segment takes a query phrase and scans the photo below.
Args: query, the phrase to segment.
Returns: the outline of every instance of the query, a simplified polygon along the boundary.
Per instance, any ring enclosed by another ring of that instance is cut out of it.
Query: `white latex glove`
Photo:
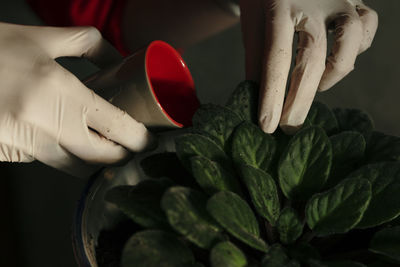
[[[104,40],[96,29],[91,27],[73,27],[65,28],[28,26],[0,23],[0,161],[17,162],[29,162],[35,159],[56,168],[77,176],[86,176],[103,164],[113,164],[125,160],[129,155],[129,151],[141,151],[150,145],[154,140],[143,124],[137,122],[123,111],[113,106],[86,87],[72,74],[58,64],[54,59],[63,56],[86,57],[98,65],[105,65],[120,59],[120,55]]]
[[[246,55],[246,74],[248,79],[261,81],[261,86],[259,112],[259,123],[262,129],[268,133],[274,132],[278,125],[287,133],[294,133],[304,122],[317,90],[322,91],[327,90],[347,75],[353,69],[357,55],[369,48],[376,32],[378,24],[378,18],[377,13],[368,7],[360,0],[240,0],[242,29]],[[285,91],[292,58],[293,37],[297,31],[299,39],[297,46],[296,64],[291,75],[289,90],[285,100]],[[331,55],[327,56],[327,27],[334,27],[335,39]]]

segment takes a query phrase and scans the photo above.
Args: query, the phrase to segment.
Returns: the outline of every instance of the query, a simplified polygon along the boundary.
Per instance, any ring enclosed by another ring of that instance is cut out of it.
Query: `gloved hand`
[[[129,151],[141,151],[153,143],[153,137],[142,124],[137,122],[123,111],[115,107],[84,86],[76,77],[58,64],[54,59],[63,56],[86,57],[98,65],[104,66],[120,59],[120,55],[104,40],[96,29],[91,27],[77,27],[65,28],[28,26],[0,23],[0,161],[19,162],[29,162],[36,159],[46,164],[77,176],[85,176],[97,168],[96,164],[113,164],[126,159],[130,155]]]
[[[274,132],[278,125],[287,133],[292,133],[302,126],[317,90],[322,91],[327,90],[353,70],[357,55],[369,48],[371,44],[378,26],[378,15],[360,0],[240,0],[242,29],[246,55],[246,74],[248,79],[260,81],[261,85],[259,113],[259,123],[262,129],[268,133]],[[292,56],[293,37],[296,31],[298,35],[296,63],[291,76],[291,80],[288,93],[285,100],[285,92]],[[327,58],[327,28],[333,28],[335,41],[330,55]]]

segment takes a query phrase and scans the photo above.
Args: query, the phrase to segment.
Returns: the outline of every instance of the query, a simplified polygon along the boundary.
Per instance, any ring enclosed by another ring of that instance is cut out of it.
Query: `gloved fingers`
[[[153,147],[156,143],[155,136],[147,130],[143,124],[136,121],[128,114],[124,111],[114,106],[97,95],[91,90],[92,96],[87,116],[87,120],[88,126],[94,129],[102,135],[134,152],[139,152]]]
[[[93,148],[92,155],[86,161],[89,163],[93,163],[98,164],[96,163],[111,165],[117,164],[121,164],[125,162],[130,159],[132,155],[131,152],[122,146],[108,139],[95,131],[89,129],[89,138],[92,144]]]
[[[27,153],[20,149],[14,146],[9,145],[1,143],[0,144],[0,162],[23,162],[28,163],[34,161],[34,158]]]
[[[0,144],[0,161],[17,162],[31,162],[36,159],[47,165],[64,171],[78,177],[86,177],[95,172],[100,166],[90,166],[85,164],[59,145],[58,139],[52,131],[48,132],[37,125],[32,125],[24,120],[22,121],[16,120],[11,116],[4,120],[2,125],[14,134],[12,136],[6,135],[0,131],[0,136],[2,140]]]
[[[59,86],[68,86],[60,89],[66,94],[61,97],[59,103],[55,108],[55,113],[52,117],[55,122],[49,125],[39,122],[37,124],[54,138],[60,146],[86,163],[95,164],[116,164],[126,159],[130,154],[125,148],[101,136],[89,129],[87,122],[88,107],[86,103],[90,102],[91,91],[85,87],[77,78],[72,76]]]
[[[370,47],[372,43],[378,27],[378,13],[367,6],[363,4],[361,4],[356,6],[356,10],[359,16],[362,23],[363,29],[363,38],[359,51],[359,55]]]
[[[52,159],[51,159],[46,156],[46,160],[37,159],[41,162],[49,166],[59,170],[75,177],[81,178],[85,178],[89,177],[101,168],[101,165],[96,165],[88,164],[78,158],[72,154],[61,148],[63,151],[58,154],[53,154]],[[62,161],[57,160],[63,160]]]
[[[34,151],[35,155],[35,159],[47,165],[76,177],[84,178],[88,177],[98,170],[101,167],[97,165],[91,165],[87,164],[69,152],[58,143],[56,139],[43,131],[38,131],[35,138],[35,146]]]
[[[65,134],[60,139],[60,145],[66,149],[70,153],[74,155],[83,161],[88,164],[95,164],[104,165],[119,164],[127,160],[131,155],[128,150],[117,144],[109,140],[88,128],[87,125],[82,124],[74,126],[70,124],[71,130],[65,130]]]
[[[261,5],[262,1],[253,1],[243,0],[240,2],[241,12],[241,21],[242,35],[245,52],[246,79],[255,81],[260,83],[261,76],[262,62],[264,47],[265,30],[264,15],[264,10]]]
[[[324,72],[327,46],[326,30],[323,26],[324,22],[314,22],[308,17],[304,23],[300,22],[301,28],[299,34],[299,41],[297,47],[297,51],[296,64],[292,72],[290,88],[286,97],[281,119],[280,126],[285,133],[292,134],[298,130],[302,125],[310,108],[318,88],[319,83]]]
[[[289,73],[292,55],[292,48],[294,32],[294,24],[291,18],[290,9],[287,7],[288,1],[274,2],[274,7],[268,9],[266,16],[271,16],[266,22],[266,35],[268,38],[265,42],[262,76],[260,91],[259,110],[259,124],[263,131],[267,133],[271,133],[275,131],[280,121],[285,93],[288,73]]]
[[[2,116],[0,132],[0,161],[15,162],[32,162],[35,158],[33,152],[34,151],[33,146],[34,140],[35,142],[36,131],[35,127],[26,123],[17,121],[14,119],[15,115],[11,113],[7,113]],[[8,134],[12,132],[12,135]]]
[[[68,56],[75,57],[85,57],[100,67],[106,67],[117,62],[121,61],[122,57],[120,53],[107,41],[102,36],[100,32],[94,27],[87,26],[75,27],[43,27],[31,26],[29,31],[30,37],[46,51],[50,57],[54,59],[60,57],[64,57]]]
[[[80,46],[81,52],[77,54],[70,53],[72,56],[82,54],[83,57],[88,59],[99,67],[104,68],[116,63],[120,62],[123,58],[121,54],[106,40],[102,36],[100,32],[94,27],[85,27],[84,31],[89,43],[89,46],[83,45]],[[77,46],[79,49],[79,40]]]
[[[65,95],[64,97],[70,101],[68,113],[65,112],[63,124],[67,126],[63,130],[68,133],[63,140],[68,142],[68,147],[61,143],[66,148],[81,159],[91,162],[97,162],[96,153],[100,155],[103,153],[109,154],[104,156],[105,161],[100,161],[103,163],[110,163],[114,160],[118,161],[119,155],[126,153],[122,146],[134,152],[139,152],[154,145],[155,138],[145,127],[143,124],[136,121],[125,112],[106,101],[84,85],[81,81],[60,66],[65,80],[61,85],[67,87],[62,90]],[[89,135],[88,128],[94,129],[103,137],[99,143],[97,138],[86,139],[93,136]],[[88,149],[88,156],[79,148],[75,151],[70,150],[78,144],[86,148],[90,143],[94,143]],[[115,156],[111,152],[107,153],[107,148],[113,149]],[[101,145],[106,145],[104,150]],[[112,157],[108,161],[107,157]],[[94,159],[90,158],[94,155]]]
[[[330,88],[338,82],[354,69],[354,65],[361,46],[361,43],[363,39],[363,29],[361,21],[356,11],[351,8],[346,12],[341,14],[334,20],[335,26],[335,40],[331,54],[327,59],[326,68],[320,83],[319,86],[319,91],[324,91]]]

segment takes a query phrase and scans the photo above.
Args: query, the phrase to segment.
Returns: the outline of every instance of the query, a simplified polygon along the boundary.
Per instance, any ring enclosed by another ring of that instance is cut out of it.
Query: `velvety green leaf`
[[[376,233],[373,237],[370,244],[370,251],[388,257],[396,262],[400,263],[400,226],[390,228],[386,228]]]
[[[209,133],[203,130],[191,127],[192,128],[188,128],[186,131],[187,134],[196,134],[204,136],[210,139],[211,140],[222,149],[225,151],[223,146],[221,144],[220,140],[216,137]]]
[[[327,134],[330,135],[337,132],[338,130],[338,123],[336,119],[335,114],[331,111],[329,107],[324,104],[320,102],[315,101],[312,105],[308,114],[307,118],[310,124],[316,126],[318,126],[324,129]]]
[[[200,247],[207,249],[211,248],[213,244],[221,238],[222,229],[216,223],[208,213],[206,209],[207,197],[201,193],[192,189],[178,186],[176,186],[168,189],[164,194],[161,201],[161,206],[165,213],[172,228],[184,236],[189,240]]]
[[[350,172],[354,170],[357,165],[363,160],[365,151],[366,144],[363,135],[357,132],[353,131],[346,131],[330,137],[331,142],[332,146],[333,156],[331,172],[325,187],[328,188],[332,187],[336,185],[345,178]]]
[[[263,217],[268,220],[271,225],[275,225],[280,213],[280,204],[279,200],[278,193],[275,182],[271,176],[267,173],[261,170],[249,165],[242,165],[240,169],[241,169],[241,175],[242,179],[246,185],[252,201],[255,208],[258,213]]]
[[[362,220],[358,223],[357,228],[367,228],[379,225],[383,223],[388,222],[400,215],[400,163],[392,162],[385,163],[378,163],[364,166],[351,174],[350,177],[367,179],[371,184],[371,199],[368,207],[363,216]]]
[[[245,81],[241,82],[230,97],[226,105],[229,108],[234,111],[244,120],[257,124],[258,100],[259,89],[259,85],[252,81]]]
[[[357,131],[367,136],[371,133],[374,128],[373,122],[369,115],[362,111],[357,109],[335,108],[333,111],[335,115],[338,122],[340,131]]]
[[[265,256],[263,257],[261,265],[263,267],[281,267],[285,266],[289,267],[300,267],[300,265],[296,260],[292,260],[287,256],[286,252],[283,247],[279,244],[273,244],[268,250]]]
[[[285,150],[290,141],[293,137],[293,135],[289,135],[285,133],[279,127],[272,135],[276,141],[277,145],[277,153],[276,151],[277,156],[281,155]],[[311,125],[307,127],[304,127],[304,129],[310,127],[311,127]]]
[[[293,136],[294,135],[289,135],[285,133],[279,128],[272,134],[272,135],[276,141],[277,147],[274,159],[270,165],[270,173],[276,182],[279,183],[279,179],[278,170],[280,158],[283,153],[287,148],[289,142]]]
[[[306,206],[306,218],[308,226],[319,236],[324,236],[337,233],[345,233],[355,227],[362,217],[369,203],[371,196],[371,185],[367,179],[353,178],[349,178],[344,180],[335,187],[325,192],[314,195],[308,202]]]
[[[219,163],[225,170],[230,170],[232,169],[230,160],[223,150],[214,142],[210,139],[204,136],[197,134],[187,134],[179,136],[175,139],[176,147],[176,152],[183,165],[190,171],[192,172],[191,167],[191,163],[190,158],[194,156],[202,156]]]
[[[224,266],[231,267],[243,267],[247,266],[247,261],[246,257],[242,251],[229,241],[224,241],[226,242],[221,242],[215,245],[212,249],[210,253],[210,261],[212,267],[220,267]]]
[[[277,224],[277,228],[279,233],[280,239],[281,242],[285,244],[290,244],[295,242],[301,235],[303,231],[303,226],[304,226],[297,214],[296,211],[291,208],[287,207],[282,210],[282,211],[279,217],[278,223]]]
[[[204,191],[211,195],[220,191],[231,191],[236,193],[241,194],[240,185],[236,177],[235,177],[229,172],[223,169],[221,165],[204,157],[200,156],[195,156],[190,159],[192,168],[193,176]]]
[[[172,267],[189,265],[195,262],[194,257],[190,249],[185,246],[182,241],[176,238],[176,236],[170,233],[158,230],[145,230],[147,231],[136,232],[127,242],[123,250],[121,265],[123,267],[140,266],[153,267],[157,267],[161,266],[166,267]]]
[[[400,139],[399,137],[387,135],[379,132],[373,131],[367,143],[367,150],[366,154],[367,158],[367,162],[371,163],[387,161],[400,161]]]
[[[302,127],[299,129],[302,129],[314,126],[311,120],[307,117],[306,118],[303,123]]]
[[[332,148],[329,139],[323,130],[318,127],[311,127],[299,131],[290,141],[284,152],[282,153],[278,169],[280,187],[287,198],[294,199],[307,200],[313,194],[319,191],[324,185],[328,177],[332,160]]]
[[[233,161],[237,164],[245,163],[263,170],[268,171],[271,163],[274,157],[276,150],[276,143],[274,139],[271,135],[265,133],[257,126],[249,122],[245,122],[236,128],[233,134],[232,141],[232,147],[231,149]]]
[[[160,206],[160,201],[163,194],[168,188],[173,185],[171,181],[167,179],[156,179],[158,180],[148,179],[149,180],[144,180],[134,186],[118,186],[113,188],[108,191],[105,197],[105,200],[117,205],[120,210],[136,223],[144,227],[151,228],[161,228],[166,229],[170,227],[165,216]]]
[[[207,209],[216,221],[227,231],[241,241],[254,248],[262,251],[266,251],[268,247],[266,243],[260,238],[260,232],[257,220],[253,212],[247,203],[237,195],[231,192],[223,191],[216,194],[209,199],[207,205]]]
[[[213,136],[218,140],[218,144],[223,148],[226,148],[227,141],[235,127],[242,122],[242,119],[234,112],[228,108],[212,104],[207,104],[201,106],[196,112],[193,117],[193,126],[195,129],[199,129]]]

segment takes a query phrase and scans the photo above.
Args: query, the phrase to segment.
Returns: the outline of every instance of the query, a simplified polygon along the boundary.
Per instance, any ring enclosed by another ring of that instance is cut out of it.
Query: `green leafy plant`
[[[314,102],[304,125],[293,137],[278,131],[271,135],[263,133],[256,124],[258,86],[247,80],[239,85],[225,106],[203,105],[194,116],[191,131],[176,138],[176,153],[167,152],[153,155],[142,161],[141,166],[149,178],[134,186],[121,186],[111,189],[106,196],[106,200],[117,205],[126,215],[142,228],[128,240],[122,254],[121,266],[205,266],[220,267],[258,266],[265,267],[288,266],[400,266],[400,138],[374,131],[372,121],[368,115],[361,111],[352,109],[330,109],[322,103]]]

